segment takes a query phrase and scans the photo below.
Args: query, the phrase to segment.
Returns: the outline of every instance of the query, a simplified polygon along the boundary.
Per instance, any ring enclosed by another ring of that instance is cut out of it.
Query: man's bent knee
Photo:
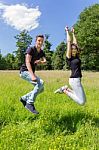
[[[44,82],[41,78],[40,80],[40,84],[43,85],[44,85]]]

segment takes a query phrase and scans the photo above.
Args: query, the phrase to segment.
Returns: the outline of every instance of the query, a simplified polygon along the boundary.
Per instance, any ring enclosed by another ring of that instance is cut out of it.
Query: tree
[[[5,58],[1,55],[3,54],[0,54],[0,70],[8,69],[7,68]]]
[[[99,70],[99,4],[96,4],[92,6],[91,5],[88,9],[87,7],[83,12],[82,11],[79,17],[79,19],[75,25],[74,24],[76,32],[78,41],[79,43],[79,45],[82,49],[81,55],[82,59],[82,65],[83,69],[95,70]]]
[[[6,64],[6,68],[10,70],[16,69],[14,63],[15,65],[15,56],[12,54],[8,53],[5,57]]]
[[[51,66],[52,62],[52,59],[53,51],[50,50],[52,45],[48,40],[49,36],[48,34],[45,34],[44,48],[43,50],[44,50],[46,56],[47,62],[44,66],[44,69],[47,70],[51,70],[52,68],[52,64]]]
[[[64,42],[61,42],[60,45],[58,45],[55,52],[53,56],[53,68],[59,70],[63,69],[64,65],[65,67],[65,61],[66,63],[65,59],[66,45]]]
[[[29,32],[25,30],[23,31],[18,35],[15,36],[16,41],[17,39],[16,46],[19,48],[14,52],[16,55],[16,63],[18,64],[17,68],[18,66],[18,70],[20,66],[24,63],[26,50],[31,44],[32,42],[32,37],[27,33]]]

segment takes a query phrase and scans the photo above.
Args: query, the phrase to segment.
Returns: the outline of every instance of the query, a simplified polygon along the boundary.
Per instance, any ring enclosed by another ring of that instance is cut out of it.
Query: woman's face
[[[78,51],[75,45],[72,45],[72,53],[71,51],[72,55],[73,56],[75,57],[78,53]]]

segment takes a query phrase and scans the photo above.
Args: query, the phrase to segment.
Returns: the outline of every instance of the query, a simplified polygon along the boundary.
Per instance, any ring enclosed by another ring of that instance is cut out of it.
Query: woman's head
[[[73,57],[74,55],[74,57],[79,55],[80,52],[78,46],[76,44],[72,43],[71,46],[71,53]]]

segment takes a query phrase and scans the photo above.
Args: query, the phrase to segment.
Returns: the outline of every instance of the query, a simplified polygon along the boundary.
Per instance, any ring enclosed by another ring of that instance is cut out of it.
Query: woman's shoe
[[[53,93],[57,94],[55,93],[61,93],[59,94],[63,93],[64,90],[68,89],[68,86],[66,85],[58,89]]]

